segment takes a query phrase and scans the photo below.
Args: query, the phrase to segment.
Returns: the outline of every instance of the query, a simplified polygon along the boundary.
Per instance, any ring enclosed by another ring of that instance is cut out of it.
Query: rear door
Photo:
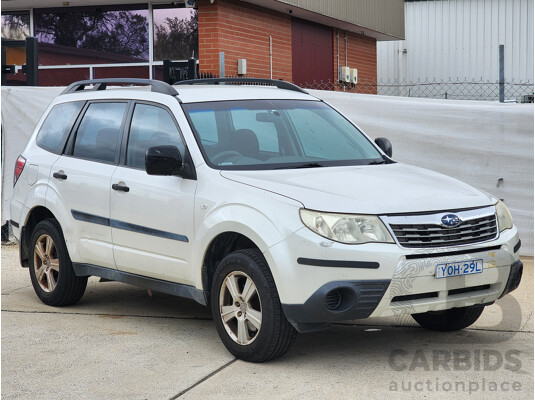
[[[62,156],[52,166],[49,191],[47,193],[47,202],[59,202],[56,206],[68,210],[70,231],[65,233],[73,261],[87,263],[115,269],[110,224],[110,201],[111,179],[119,160],[120,140],[129,101],[114,101],[112,102],[90,102],[86,105]]]
[[[111,183],[115,189],[111,190],[111,223],[115,257],[117,268],[123,271],[186,284],[193,284],[193,242],[194,233],[193,222],[193,212],[196,181],[184,179],[177,176],[149,176],[145,170],[145,153],[149,147],[159,145],[175,145],[184,158],[185,145],[175,120],[168,108],[159,104],[136,102],[132,110],[127,125],[128,135],[125,139],[124,148],[124,159],[114,172]]]

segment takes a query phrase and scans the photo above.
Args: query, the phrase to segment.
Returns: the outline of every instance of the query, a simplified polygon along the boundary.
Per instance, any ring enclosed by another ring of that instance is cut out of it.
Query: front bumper
[[[501,298],[512,291],[517,289],[520,283],[523,271],[523,263],[519,260],[511,265],[511,270],[504,290],[500,297]]]
[[[293,234],[286,240],[272,247],[265,254],[269,265],[274,265],[273,272],[285,314],[290,322],[301,332],[317,330],[329,323],[368,317],[380,317],[427,312],[483,304],[489,304],[518,286],[521,274],[521,264],[518,258],[518,234],[516,228],[505,231],[495,240],[463,247],[430,249],[407,249],[395,244],[376,243],[354,246],[326,241],[305,228]],[[475,259],[483,259],[483,273],[438,279],[434,276],[437,264],[466,261]],[[341,306],[332,307],[337,301]],[[329,265],[329,260],[337,261]]]
[[[390,284],[390,280],[338,281],[327,283],[320,288],[303,304],[292,305],[283,303],[283,309],[288,320],[299,332],[314,331],[320,329],[327,324],[332,322],[365,318],[369,317],[377,306]]]

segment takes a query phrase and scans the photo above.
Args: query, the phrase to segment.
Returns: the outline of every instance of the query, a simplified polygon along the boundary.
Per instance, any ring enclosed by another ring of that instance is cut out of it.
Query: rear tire
[[[457,308],[441,311],[432,311],[424,313],[412,314],[412,316],[418,324],[427,329],[438,331],[455,331],[463,329],[473,324],[481,315],[485,307],[483,306],[471,306],[469,307]]]
[[[215,273],[211,293],[211,303],[214,321],[219,335],[223,343],[230,353],[240,359],[251,362],[263,362],[275,359],[286,353],[293,343],[297,334],[294,328],[287,320],[284,314],[272,275],[262,254],[257,250],[240,250],[227,255],[220,263]]]
[[[75,275],[59,223],[54,219],[47,219],[38,223],[32,233],[29,246],[29,267],[32,284],[37,295],[43,303],[52,306],[65,306],[75,304],[83,295],[86,288],[88,277],[79,277]]]

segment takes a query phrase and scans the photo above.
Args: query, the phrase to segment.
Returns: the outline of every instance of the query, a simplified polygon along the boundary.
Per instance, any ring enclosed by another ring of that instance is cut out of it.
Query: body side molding
[[[101,225],[110,226],[113,228],[125,230],[148,235],[174,240],[185,242],[190,242],[187,236],[183,235],[151,228],[113,219],[111,219],[75,210],[71,210],[72,217],[77,220]]]

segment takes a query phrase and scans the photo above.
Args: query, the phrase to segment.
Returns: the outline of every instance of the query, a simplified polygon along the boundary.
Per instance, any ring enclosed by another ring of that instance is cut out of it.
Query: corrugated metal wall
[[[276,0],[280,2],[291,5],[347,22],[400,38],[404,38],[403,0]]]
[[[497,81],[499,72],[498,49],[500,44],[505,44],[505,82],[533,82],[534,68],[534,0],[432,0],[430,1],[406,1],[405,7],[406,41],[378,42],[378,81],[410,82],[435,81],[437,82],[471,80]]]

